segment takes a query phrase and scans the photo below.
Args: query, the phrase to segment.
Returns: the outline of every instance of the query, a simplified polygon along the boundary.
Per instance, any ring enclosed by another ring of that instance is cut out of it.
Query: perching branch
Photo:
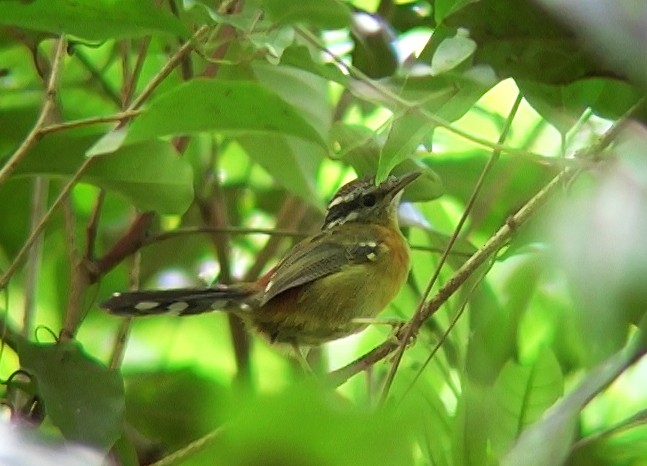
[[[330,373],[328,377],[331,384],[337,386],[343,384],[347,379],[373,365],[386,357],[399,347],[399,341],[403,341],[407,336],[416,335],[423,324],[430,317],[471,277],[473,273],[510,240],[518,228],[528,222],[536,213],[550,198],[558,188],[568,182],[576,174],[576,170],[568,168],[562,171],[531,199],[515,214],[508,218],[506,222],[473,256],[469,258],[439,290],[437,294],[424,305],[419,313],[396,333],[396,337],[388,340],[350,364]]]

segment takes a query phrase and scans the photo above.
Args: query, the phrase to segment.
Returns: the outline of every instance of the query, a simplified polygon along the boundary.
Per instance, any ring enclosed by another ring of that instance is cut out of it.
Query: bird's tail
[[[113,314],[127,316],[140,316],[160,314],[189,315],[219,310],[231,311],[249,309],[247,302],[256,292],[244,286],[230,285],[216,285],[208,288],[191,288],[142,291],[116,293],[108,300],[100,304],[100,307]]]

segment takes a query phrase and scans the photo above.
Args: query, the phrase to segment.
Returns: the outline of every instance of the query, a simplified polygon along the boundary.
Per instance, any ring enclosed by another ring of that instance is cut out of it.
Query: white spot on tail
[[[144,311],[154,309],[159,306],[159,302],[149,301],[143,301],[138,303],[133,307],[137,310],[142,311]]]
[[[189,307],[189,303],[182,301],[176,301],[178,302],[171,303],[167,308],[168,311],[172,313],[176,313],[178,314],[185,310]]]

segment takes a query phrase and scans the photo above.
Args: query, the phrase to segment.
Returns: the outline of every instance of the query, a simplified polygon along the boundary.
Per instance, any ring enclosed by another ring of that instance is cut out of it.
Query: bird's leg
[[[375,318],[367,317],[369,318],[361,317],[352,319],[352,322],[361,325],[387,325],[392,327],[394,335],[406,324],[406,320],[394,318],[389,318],[385,319],[381,318]]]
[[[301,367],[306,374],[313,375],[314,371],[308,362],[306,357],[307,355],[307,350],[304,351],[296,342],[292,342],[291,344],[295,357],[299,363]]]

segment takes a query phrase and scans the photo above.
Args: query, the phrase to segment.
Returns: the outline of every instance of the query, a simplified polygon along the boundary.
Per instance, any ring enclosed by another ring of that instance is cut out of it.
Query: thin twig
[[[26,269],[27,269],[24,294],[25,297],[23,319],[23,335],[27,338],[31,333],[34,320],[36,297],[38,286],[38,278],[41,265],[42,255],[42,247],[43,239],[41,236],[28,253]],[[31,229],[36,228],[42,217],[46,206],[49,184],[48,180],[41,176],[37,176],[34,181],[32,197],[31,218]]]
[[[459,221],[440,259],[438,264],[423,293],[416,313],[411,320],[413,322],[419,317],[416,315],[421,313],[425,302],[437,280],[450,252],[458,238],[463,226],[467,220],[469,215],[485,181],[493,166],[498,161],[501,151],[496,148],[492,153],[481,173],[474,187]],[[382,395],[382,402],[385,401],[391,386],[407,345],[413,335],[413,326],[411,326],[402,341],[401,341],[384,384]],[[520,104],[522,100],[522,96],[519,92],[506,119],[505,124],[501,132],[498,143],[500,146],[506,140]]]
[[[424,109],[419,102],[411,102],[405,99],[376,82],[356,68],[349,64],[322,45],[316,36],[304,28],[299,27],[295,29],[299,35],[307,41],[330,56],[338,65],[346,69],[352,75],[383,97],[394,103],[404,113],[418,112],[422,116],[429,121],[430,124],[441,127],[465,139],[481,146],[506,153],[525,156],[542,157],[538,154],[535,154],[528,151],[502,145],[474,135],[453,125],[448,121]]]
[[[65,235],[65,239],[68,255],[68,262],[70,266],[70,288],[63,326],[60,335],[60,340],[64,341],[74,338],[78,326],[82,319],[83,309],[83,299],[86,290],[89,283],[87,270],[83,265],[82,259],[76,243],[75,226],[75,219],[72,205],[70,197],[67,196],[63,205],[63,210]]]
[[[87,158],[72,177],[65,185],[52,205],[42,218],[36,228],[31,231],[30,235],[23,246],[19,251],[14,259],[0,279],[0,290],[4,289],[31,247],[42,232],[48,222],[72,189],[91,165],[96,158]]]
[[[85,159],[81,165],[68,181],[52,205],[36,228],[31,233],[27,240],[5,272],[0,278],[0,290],[4,289],[31,247],[62,202],[76,184],[99,157],[90,157]],[[187,42],[187,43],[170,58],[168,63],[151,80],[142,94],[130,106],[126,111],[133,111],[146,100],[146,99],[169,73],[172,71],[173,66],[177,65],[181,59],[182,55],[189,53],[194,40],[207,30],[206,25],[197,31]],[[32,141],[24,150],[26,151],[33,143]],[[24,141],[21,147],[26,145]]]
[[[114,122],[120,122],[128,120],[142,113],[141,110],[126,110],[126,111],[110,115],[87,118],[60,123],[48,125],[41,128],[39,134],[41,136],[51,133],[67,130],[69,129],[98,124]]]
[[[263,235],[283,237],[301,238],[307,236],[307,233],[291,230],[264,228],[232,227],[234,226],[214,227],[203,226],[199,227],[185,227],[159,233],[146,239],[143,245],[146,245],[175,238],[180,236],[200,234],[214,234],[223,233],[231,235]]]
[[[222,434],[224,427],[219,427],[200,438],[192,442],[185,447],[150,465],[151,466],[171,466],[191,456],[196,454],[205,448]]]
[[[98,194],[89,220],[86,229],[86,250],[84,256],[85,260],[89,261],[93,261],[95,256],[95,247],[98,225],[100,214],[105,198],[105,191],[101,189]]]
[[[150,96],[157,87],[171,72],[193,48],[194,42],[202,36],[209,28],[209,26],[203,26],[198,29],[188,41],[184,43],[155,76],[151,79],[142,92],[130,105],[127,109],[131,110],[136,109],[142,105]]]
[[[0,170],[0,186],[4,183],[22,160],[28,153],[31,148],[41,137],[41,130],[45,125],[56,105],[56,90],[61,72],[67,42],[63,34],[58,40],[49,78],[46,89],[44,102],[38,117],[32,129],[6,163]]]
[[[147,52],[151,41],[151,36],[147,36],[141,42],[137,56],[137,59],[133,71],[125,82],[122,91],[122,106],[127,107],[130,103],[134,91],[143,67],[143,65],[147,56]]]

